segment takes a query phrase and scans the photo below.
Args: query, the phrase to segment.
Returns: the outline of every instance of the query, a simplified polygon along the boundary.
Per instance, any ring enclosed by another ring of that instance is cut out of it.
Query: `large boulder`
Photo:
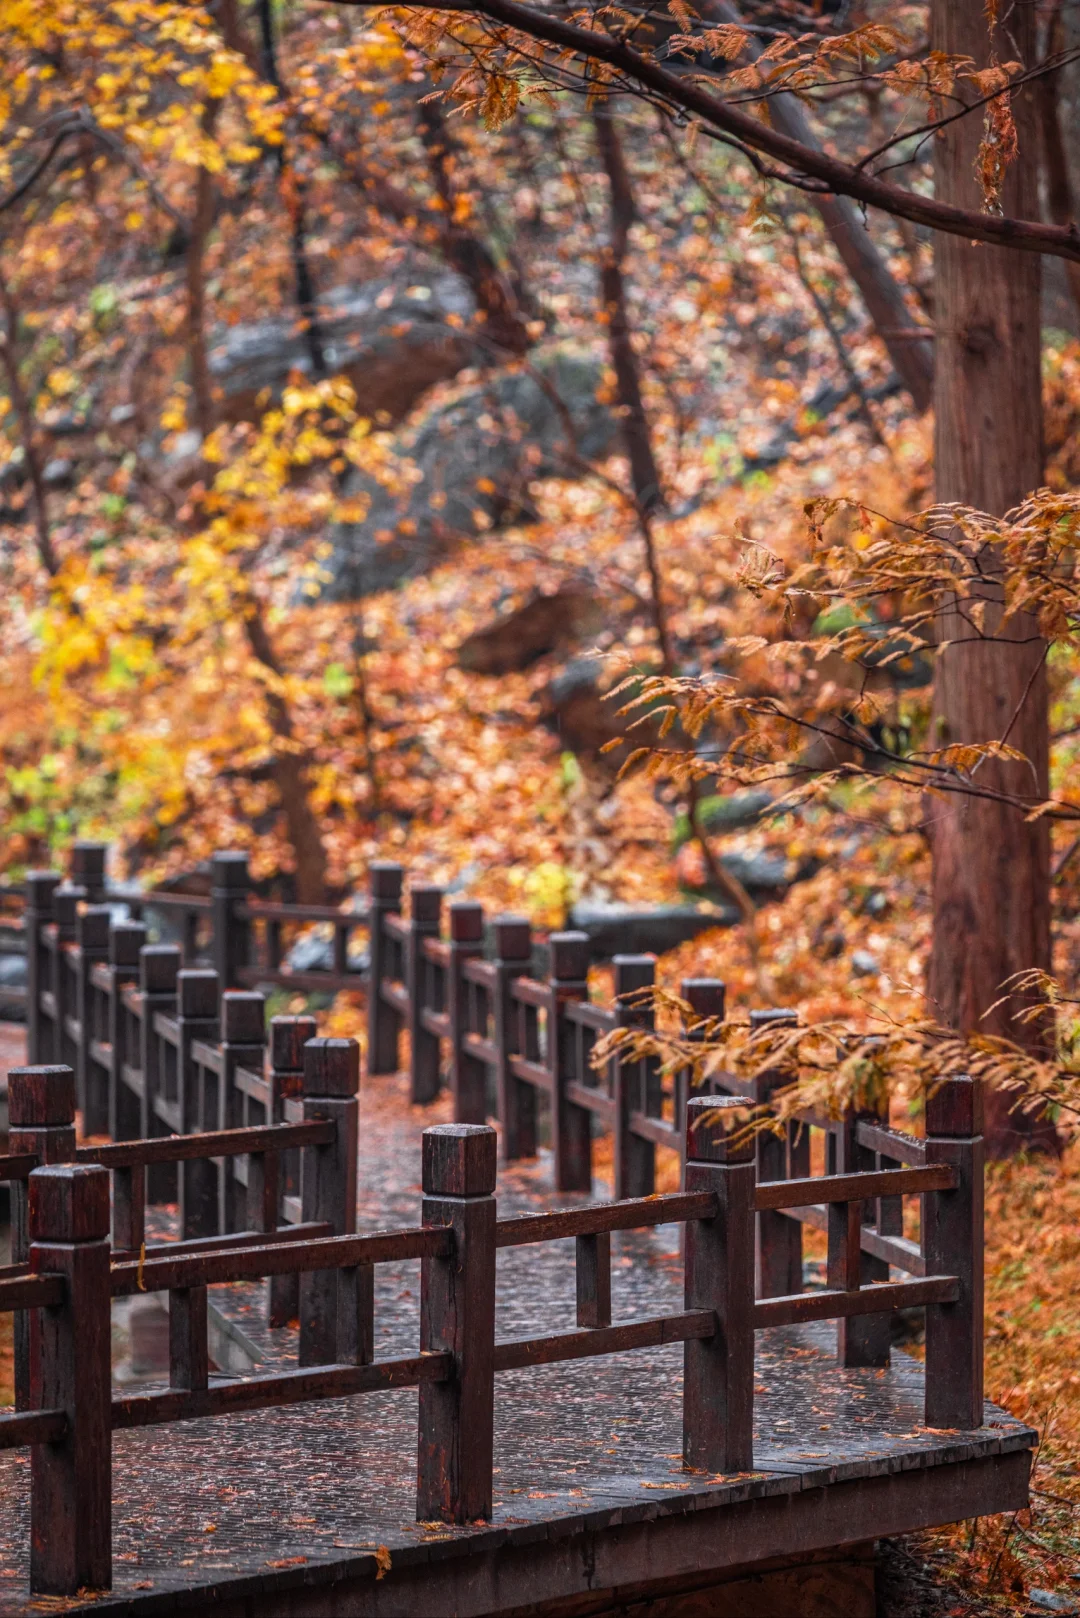
[[[476,306],[468,284],[455,273],[416,270],[414,279],[379,280],[335,288],[319,299],[319,323],[329,373],[346,375],[356,388],[362,410],[373,416],[382,411],[393,423],[403,419],[426,390],[480,360],[480,352],[469,332]],[[209,361],[213,383],[220,392],[219,411],[227,421],[254,420],[259,415],[258,398],[266,390],[278,394],[292,370],[310,377],[312,366],[307,342],[294,314],[220,329],[214,334]]]
[[[333,547],[327,593],[337,600],[357,599],[398,584],[431,568],[461,540],[521,514],[531,479],[580,471],[574,456],[590,460],[603,459],[614,450],[619,425],[611,409],[597,399],[603,376],[602,362],[588,354],[563,348],[538,357],[533,366],[516,365],[463,385],[419,415],[395,437],[394,451],[414,464],[417,476],[404,496],[390,491],[359,470],[352,474],[344,491],[351,497],[366,495],[370,503],[363,522],[336,525],[329,534]],[[574,441],[568,456],[566,421],[549,391],[553,389],[572,420]]]
[[[458,648],[457,661],[460,667],[470,672],[489,675],[501,675],[524,670],[543,656],[597,631],[602,623],[603,609],[596,597],[580,585],[568,583],[551,592],[536,591],[517,607],[500,615],[468,636]]]

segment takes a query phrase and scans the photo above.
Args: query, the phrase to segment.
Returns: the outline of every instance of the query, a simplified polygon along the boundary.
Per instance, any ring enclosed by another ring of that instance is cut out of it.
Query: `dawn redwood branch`
[[[702,123],[790,167],[794,183],[799,175],[818,181],[825,189],[928,228],[997,246],[1080,262],[1080,229],[1074,221],[1062,226],[968,210],[924,196],[866,174],[854,165],[792,139],[610,35],[571,23],[517,0],[474,0],[470,6],[444,0],[444,4],[394,8],[440,10],[482,17],[582,57],[607,64]],[[378,0],[329,0],[335,4],[372,8]]]

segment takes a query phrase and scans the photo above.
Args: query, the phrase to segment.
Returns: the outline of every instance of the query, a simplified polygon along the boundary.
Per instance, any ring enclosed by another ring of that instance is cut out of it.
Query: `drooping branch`
[[[867,174],[855,164],[807,146],[702,87],[695,80],[672,71],[624,41],[514,0],[477,0],[469,7],[455,2],[420,8],[481,17],[590,62],[602,64],[625,76],[618,89],[647,94],[676,114],[690,115],[708,133],[782,166],[766,170],[770,177],[824,194],[844,196],[897,217],[964,239],[1080,262],[1080,225],[1055,225],[946,204]],[[328,0],[332,4],[372,7],[374,0]],[[511,39],[505,42],[520,56],[528,53]]]

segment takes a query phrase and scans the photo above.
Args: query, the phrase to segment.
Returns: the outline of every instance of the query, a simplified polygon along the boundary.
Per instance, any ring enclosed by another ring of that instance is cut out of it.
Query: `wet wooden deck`
[[[922,1427],[922,1372],[915,1359],[897,1352],[889,1370],[838,1370],[834,1358],[834,1325],[759,1333],[755,1402],[755,1471],[730,1479],[688,1473],[681,1467],[681,1346],[502,1374],[497,1382],[494,1521],[456,1530],[415,1519],[416,1392],[405,1390],[114,1435],[114,1591],[96,1600],[44,1600],[27,1596],[28,1458],[25,1452],[0,1455],[0,1612],[22,1614],[90,1608],[115,1613],[371,1614],[375,1618],[522,1609],[559,1598],[843,1544],[1018,1505],[1024,1500],[1032,1431],[992,1406],[977,1433],[937,1433]],[[420,1131],[445,1117],[443,1106],[410,1108],[400,1079],[367,1079],[362,1090],[360,1230],[414,1223],[419,1213],[420,1186],[403,1175],[418,1172]],[[571,1327],[574,1321],[574,1246],[563,1242],[500,1252],[498,1337]],[[681,1308],[682,1271],[675,1226],[613,1237],[614,1319]],[[409,1263],[377,1269],[376,1355],[417,1349],[418,1265]],[[214,1301],[254,1341],[268,1370],[295,1355],[295,1333],[264,1328],[260,1288],[215,1288]],[[550,1163],[543,1158],[499,1176],[501,1213],[552,1206]]]

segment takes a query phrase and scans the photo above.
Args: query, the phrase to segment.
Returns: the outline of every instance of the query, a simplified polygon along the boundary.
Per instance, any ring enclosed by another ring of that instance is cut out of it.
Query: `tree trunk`
[[[935,457],[937,498],[1003,514],[1039,485],[1042,477],[1042,422],[1040,372],[1040,266],[1038,258],[939,234],[935,240]],[[933,858],[933,939],[928,984],[929,1009],[940,1021],[963,1032],[999,1033],[1028,1044],[1038,1044],[1041,1031],[1013,1020],[1022,1003],[1015,994],[985,1018],[1013,973],[1050,966],[1049,829],[1046,819],[1027,825],[1020,810],[959,795],[927,798],[926,810]],[[935,746],[1006,738],[1030,763],[987,762],[978,770],[981,785],[1038,798],[1047,792],[1049,742],[1045,647],[1030,622],[1013,621],[1002,639],[980,640],[954,609],[943,616],[940,639],[952,642],[936,661],[932,739]],[[984,120],[979,110],[942,131],[935,146],[936,196],[942,201],[976,207],[982,202],[974,171]],[[983,0],[933,0],[931,48],[987,65],[992,53]],[[1002,203],[1005,212],[1032,217],[1036,212],[1039,143],[1034,91],[1013,98],[1020,152],[1008,171]],[[993,1091],[986,1096],[988,1150],[1000,1157],[1026,1143],[1053,1144],[1050,1126],[1030,1126],[1009,1111],[1009,1097]],[[1011,8],[1007,36],[995,41],[1000,60],[1034,61],[1034,7]],[[961,80],[957,93],[973,101],[975,88]],[[992,601],[1002,596],[991,580],[986,592]],[[985,564],[994,571],[991,546]]]

